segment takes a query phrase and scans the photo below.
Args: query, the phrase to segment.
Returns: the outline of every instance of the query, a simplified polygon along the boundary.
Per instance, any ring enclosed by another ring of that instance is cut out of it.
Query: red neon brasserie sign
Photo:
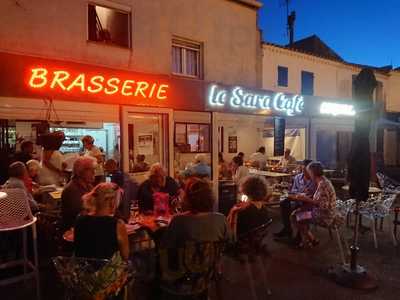
[[[36,67],[31,67],[28,71],[27,85],[34,90],[52,92],[71,94],[92,95],[110,96],[129,97],[141,100],[145,99],[159,101],[167,100],[170,86],[166,83],[140,79],[124,78],[120,76],[112,75],[107,76],[97,73],[90,74],[81,72],[72,71],[60,68]]]
[[[141,106],[158,107],[187,110],[204,111],[204,103],[205,95],[204,82],[199,80],[183,79],[168,75],[150,74],[86,64],[28,56],[0,52],[0,97],[49,99],[60,100]]]

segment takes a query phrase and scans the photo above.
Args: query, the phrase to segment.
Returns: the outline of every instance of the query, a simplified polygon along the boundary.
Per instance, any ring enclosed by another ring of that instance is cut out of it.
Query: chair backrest
[[[336,210],[341,217],[345,218],[347,215],[351,210],[355,202],[355,199],[350,199],[345,201],[338,199],[337,198],[336,205]]]
[[[387,194],[382,196],[383,199],[382,203],[382,207],[386,210],[385,212],[389,213],[390,210],[393,204],[397,198],[399,196],[396,194]]]
[[[107,260],[103,259],[81,258],[75,257],[63,257],[59,256],[52,259],[55,267],[65,288],[66,293],[71,296],[73,296],[77,299],[87,300],[92,299],[108,299],[108,296],[117,295],[126,283],[128,279],[128,264],[118,255],[114,255],[111,259]]]
[[[389,193],[393,193],[400,192],[400,183],[394,180],[382,173],[378,172],[376,175],[380,186],[383,190],[384,192]]]
[[[237,245],[239,252],[245,252],[248,254],[252,254],[257,255],[261,253],[265,248],[265,237],[268,235],[269,227],[272,223],[272,218],[263,224],[246,233],[239,236],[237,241]]]
[[[216,273],[218,264],[220,260],[224,246],[224,242],[187,242],[183,247],[177,248],[159,248],[159,261],[161,288],[165,291],[173,295],[187,296],[199,294],[207,290],[210,283]]]
[[[6,198],[0,199],[0,230],[4,230],[21,227],[29,223],[33,220],[33,216],[29,204],[28,196],[24,190],[19,188],[14,188],[8,189],[1,190],[7,194]]]

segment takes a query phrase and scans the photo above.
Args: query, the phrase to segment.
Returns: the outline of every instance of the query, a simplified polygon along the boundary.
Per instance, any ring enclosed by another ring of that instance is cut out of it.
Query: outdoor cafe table
[[[169,215],[161,217],[157,217],[154,215],[145,215],[141,214],[131,219],[128,224],[125,224],[127,231],[129,237],[134,236],[141,229],[146,229],[153,233],[162,228],[167,226],[170,222],[173,216]],[[72,228],[63,234],[63,239],[68,242],[74,242],[74,232]],[[148,234],[146,239],[135,240],[137,242],[142,242],[147,241],[152,238]]]

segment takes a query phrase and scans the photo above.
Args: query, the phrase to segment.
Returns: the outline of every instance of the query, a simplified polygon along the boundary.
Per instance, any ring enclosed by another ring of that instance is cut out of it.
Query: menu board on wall
[[[228,152],[231,153],[237,153],[237,136],[229,136],[228,139]]]
[[[286,123],[284,118],[278,117],[274,117],[274,156],[281,156],[284,154],[285,142],[285,128]]]

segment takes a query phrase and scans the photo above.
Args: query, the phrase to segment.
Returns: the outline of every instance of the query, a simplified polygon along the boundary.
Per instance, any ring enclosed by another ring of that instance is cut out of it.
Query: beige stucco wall
[[[301,93],[301,71],[308,71],[314,73],[314,95],[317,96],[335,98],[352,98],[352,75],[357,75],[361,70],[361,68],[305,54],[276,47],[272,45],[263,44],[263,88],[286,92],[297,93]],[[283,66],[288,67],[288,87],[278,87],[277,82],[277,66]],[[388,96],[389,90],[389,76],[384,75],[379,73],[375,73],[376,79],[383,83],[384,95]]]
[[[204,43],[204,79],[208,81],[217,81],[229,84],[239,84],[250,86],[261,84],[260,68],[261,60],[256,58],[260,53],[260,36],[257,26],[257,8],[240,4],[236,1],[222,0],[100,0],[93,2],[132,10],[132,49],[126,49],[87,42],[87,1],[83,0],[21,0],[17,1],[0,1],[0,11],[5,12],[0,19],[0,51],[5,51],[85,62],[152,73],[171,74],[171,40],[174,35]]]
[[[387,111],[396,112],[400,112],[400,72],[398,71],[396,72],[391,72],[391,75],[389,79],[389,86],[388,95],[387,99],[386,106]]]

